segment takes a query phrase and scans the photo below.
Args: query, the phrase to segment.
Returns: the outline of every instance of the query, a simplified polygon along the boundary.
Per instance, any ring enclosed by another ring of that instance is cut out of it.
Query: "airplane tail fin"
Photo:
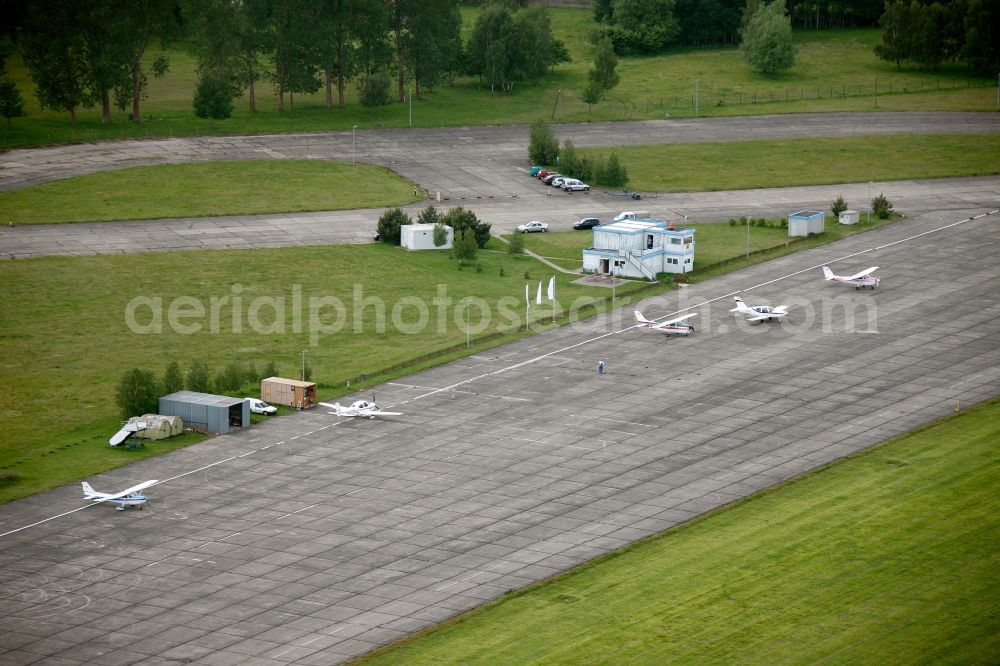
[[[740,296],[734,296],[734,302],[736,303],[736,307],[732,308],[729,312],[743,312],[749,309],[744,302]]]
[[[85,482],[81,482],[82,486],[82,489],[86,499],[96,494],[94,490],[89,483]]]
[[[834,275],[827,265],[822,268],[824,276],[826,280],[832,280],[834,277]]]
[[[636,320],[641,323],[652,323],[644,317],[640,311],[636,310],[635,309],[634,314]]]

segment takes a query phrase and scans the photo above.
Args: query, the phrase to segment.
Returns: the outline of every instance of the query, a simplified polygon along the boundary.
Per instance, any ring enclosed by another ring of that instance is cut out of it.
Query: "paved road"
[[[339,421],[321,410],[289,416],[92,478],[97,488],[120,488],[148,478],[162,479],[145,511],[121,512],[95,505],[0,538],[0,662],[19,664],[334,664],[756,491],[838,459],[1000,392],[1000,213],[968,221],[978,210],[934,210],[915,219],[778,259],[642,303],[646,314],[659,317],[697,305],[698,333],[682,340],[594,318],[377,387],[378,400],[405,416],[383,421]],[[75,485],[0,507],[0,534],[82,506]],[[752,303],[791,304],[792,320],[782,325],[746,325],[726,313],[737,289]],[[826,263],[843,272],[880,264],[883,283],[879,290],[862,292],[822,282],[818,266]],[[597,359],[607,360],[608,375],[595,373]]]
[[[441,206],[465,205],[503,232],[531,219],[544,219],[557,228],[566,228],[579,217],[607,217],[636,206],[670,219],[702,221],[761,215],[777,216],[812,206],[824,209],[840,194],[856,207],[869,200],[868,184],[646,196],[641,202],[606,193],[570,194],[552,190],[526,176],[527,129],[522,126],[364,131],[359,133],[357,159],[390,167],[442,199]],[[241,248],[367,242],[381,209],[372,210],[125,222],[110,224],[49,225],[26,227],[0,227],[0,258],[196,249]],[[345,132],[241,137],[202,137],[96,143],[0,153],[0,191],[79,174],[140,165],[227,159],[351,159],[351,133]],[[1000,132],[1000,118],[995,113],[887,113],[816,114],[562,125],[554,127],[561,138],[572,138],[578,146],[623,145],[794,137],[943,132],[992,133]],[[919,182],[905,181],[874,183],[874,191],[885,193],[901,212],[913,215],[936,207],[989,206],[1000,199],[1000,177]],[[409,207],[414,213],[428,202]]]
[[[527,166],[528,127],[520,125],[505,126],[360,130],[354,136],[349,132],[217,137],[193,137],[89,143],[55,147],[16,150],[0,154],[0,191],[87,173],[143,165],[216,160],[285,159],[357,160],[387,166],[432,192],[440,192],[454,202],[510,196],[512,192],[532,196],[520,176]],[[908,133],[1000,133],[1000,117],[994,113],[907,112],[903,113],[839,113],[556,125],[552,126],[559,140],[572,139],[577,146],[604,146],[830,136],[856,136]]]

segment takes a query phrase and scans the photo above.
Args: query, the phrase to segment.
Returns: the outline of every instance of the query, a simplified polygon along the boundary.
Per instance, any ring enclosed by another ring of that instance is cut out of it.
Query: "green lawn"
[[[447,252],[411,252],[381,244],[362,245],[43,258],[0,262],[0,283],[5,284],[5,297],[0,300],[0,364],[8,387],[0,414],[0,474],[18,474],[20,480],[0,479],[0,502],[55,487],[99,470],[91,464],[135,459],[132,453],[113,451],[93,454],[117,428],[120,416],[114,402],[115,383],[126,370],[136,366],[161,376],[169,361],[177,360],[185,370],[192,361],[205,361],[215,374],[232,361],[253,362],[259,370],[272,360],[284,376],[298,377],[302,349],[325,398],[345,391],[346,380],[387,368],[459,345],[453,356],[466,354],[463,297],[479,297],[487,313],[485,322],[476,303],[471,306],[473,341],[496,332],[511,331],[511,336],[490,340],[494,345],[523,331],[525,272],[533,285],[555,273],[529,257],[513,258],[504,253],[481,252],[476,264],[460,271]],[[594,300],[603,310],[607,289],[569,284],[576,276],[558,273],[556,294],[563,310]],[[549,304],[531,309],[533,320],[550,320]],[[619,298],[647,286],[637,283],[619,290]],[[422,366],[411,363],[404,371],[411,372]],[[424,362],[437,363],[450,357],[442,356]],[[135,308],[129,324],[129,303]]]
[[[757,74],[743,63],[735,47],[682,49],[657,57],[621,57],[619,86],[591,109],[580,99],[593,59],[593,48],[586,37],[593,24],[590,9],[550,8],[554,32],[564,41],[574,61],[560,65],[540,81],[517,84],[514,94],[493,94],[473,77],[459,77],[428,92],[412,104],[413,125],[428,127],[466,125],[529,123],[541,117],[554,122],[575,122],[700,116],[843,110],[996,110],[995,79],[970,76],[964,68],[947,65],[934,72],[911,69],[897,70],[893,64],[877,60],[872,50],[882,34],[877,29],[799,30],[795,35],[798,52],[796,68],[775,78]],[[143,103],[143,124],[127,123],[125,112],[114,111],[112,126],[101,126],[98,109],[80,111],[76,128],[71,127],[68,115],[41,109],[32,92],[34,88],[18,56],[9,57],[6,70],[22,91],[28,116],[0,125],[0,149],[37,144],[127,137],[349,130],[354,124],[361,128],[409,126],[410,106],[399,102],[374,110],[359,106],[354,84],[347,86],[347,108],[326,110],[324,92],[295,96],[294,108],[278,113],[274,89],[265,81],[257,86],[258,113],[250,114],[245,97],[238,100],[233,118],[212,123],[195,117],[190,107],[196,80],[194,60],[179,42],[165,48],[153,43],[145,55],[149,62],[162,53],[170,56],[171,70],[167,77],[149,80],[149,97]],[[468,31],[478,10],[468,6],[462,10]]]
[[[670,663],[777,664],[993,663],[1000,650],[1000,551],[996,546],[1000,520],[1000,402],[994,401],[720,511],[503,600],[361,661],[366,664],[658,664]]]
[[[1000,173],[1000,135],[976,135],[948,134],[791,139],[779,140],[616,147],[612,149],[629,173],[629,190],[659,192],[730,190],[858,182],[986,175]],[[580,154],[606,159],[610,149],[579,149]],[[854,207],[867,207],[866,202],[853,202]]]
[[[13,221],[19,224],[37,224],[274,213],[371,208],[412,203],[419,200],[412,183],[381,168],[366,164],[351,165],[335,162],[307,160],[263,160],[180,164],[130,168],[76,177],[0,193],[0,208],[3,222]]]

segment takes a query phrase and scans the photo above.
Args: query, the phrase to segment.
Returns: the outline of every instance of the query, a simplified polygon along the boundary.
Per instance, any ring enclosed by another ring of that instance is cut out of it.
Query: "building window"
[[[676,237],[672,237],[674,238],[671,238],[671,243],[675,245],[680,245],[681,243],[681,238]]]
[[[646,244],[646,249],[652,249],[653,247],[654,238],[653,235],[647,235]]]
[[[684,238],[684,244],[689,244],[693,243],[693,237],[688,237]]]

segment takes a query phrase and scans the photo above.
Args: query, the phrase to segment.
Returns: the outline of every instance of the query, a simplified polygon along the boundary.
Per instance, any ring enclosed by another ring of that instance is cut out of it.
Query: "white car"
[[[565,179],[562,184],[562,188],[567,192],[576,191],[589,191],[589,185],[586,184],[576,179]]]
[[[276,407],[272,406],[261,400],[247,397],[245,401],[249,403],[251,412],[259,414],[272,415],[276,414],[277,410]]]
[[[565,182],[569,178],[562,176],[558,176],[552,179],[549,184],[555,188],[559,188],[563,187]]]
[[[540,232],[547,232],[549,228],[549,224],[539,221],[531,221],[531,222],[517,226],[517,231],[521,233]]]

